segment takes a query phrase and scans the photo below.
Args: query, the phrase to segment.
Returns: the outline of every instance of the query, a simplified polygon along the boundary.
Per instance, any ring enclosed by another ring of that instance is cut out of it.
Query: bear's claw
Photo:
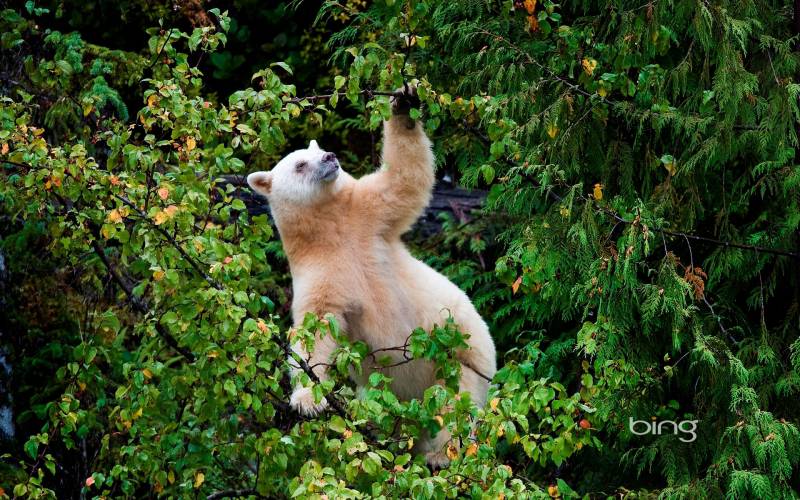
[[[392,108],[393,114],[401,116],[407,116],[412,108],[419,108],[421,103],[417,93],[416,86],[405,84],[404,87],[398,88],[395,92],[395,96],[391,98]]]

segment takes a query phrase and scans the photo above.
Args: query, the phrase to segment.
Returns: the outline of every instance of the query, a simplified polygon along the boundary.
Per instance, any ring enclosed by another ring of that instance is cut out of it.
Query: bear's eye
[[[305,161],[301,161],[297,163],[296,162],[295,168],[296,172],[302,172],[307,166],[307,162]]]

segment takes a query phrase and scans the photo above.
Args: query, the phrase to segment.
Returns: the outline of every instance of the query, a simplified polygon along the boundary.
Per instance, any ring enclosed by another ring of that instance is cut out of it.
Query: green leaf
[[[336,75],[334,78],[334,90],[338,91],[339,89],[343,87],[346,81],[345,77],[341,75]]]
[[[58,60],[55,64],[58,69],[63,73],[67,75],[71,75],[73,73],[73,69],[72,67],[67,61],[63,60]]]
[[[224,390],[230,395],[232,396],[236,396],[237,392],[236,386],[232,379],[226,379],[223,385]]]
[[[270,64],[270,67],[279,67],[286,71],[288,74],[293,75],[293,72],[290,66],[284,62],[275,62]]]
[[[381,458],[377,453],[373,452],[368,452],[362,460],[362,467],[367,474],[371,475],[375,475],[381,468]]]
[[[329,428],[335,432],[342,433],[347,429],[346,423],[342,417],[338,415],[334,415],[328,424]]]
[[[37,458],[39,442],[35,439],[38,437],[32,436],[24,445],[24,449],[28,455],[32,460]]]

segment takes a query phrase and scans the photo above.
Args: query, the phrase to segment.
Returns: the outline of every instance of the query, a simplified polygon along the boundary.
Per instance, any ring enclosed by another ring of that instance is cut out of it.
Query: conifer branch
[[[658,226],[648,226],[650,230],[670,236],[707,243],[726,248],[736,248],[756,252],[788,257],[796,259],[800,259],[800,253],[782,249],[776,249],[723,240],[684,232],[671,230]],[[596,212],[605,214],[613,219],[618,223],[629,225],[638,224],[640,221],[638,217],[632,220],[626,219],[621,216],[616,212],[608,208],[598,205],[596,200],[587,197],[583,195],[576,196],[583,201],[592,205]],[[563,197],[556,194],[551,190],[548,190],[548,194],[555,197],[558,201],[562,201]],[[530,176],[525,177],[530,180]]]
[[[800,252],[795,252],[783,249],[775,249],[759,246],[729,241],[672,230],[657,226],[647,226],[652,230],[670,236],[712,244],[727,248],[736,248],[755,252],[788,257],[800,260]],[[631,220],[624,218],[609,208],[598,205],[597,201],[579,193],[576,197],[584,202],[592,205],[596,212],[605,214],[620,224],[631,225],[639,222],[638,218]],[[465,129],[470,132],[486,145],[490,143],[489,138],[473,127],[464,125]],[[562,202],[564,197],[555,192],[551,187],[546,187],[546,195],[557,202]],[[545,188],[541,183],[526,172],[522,171],[521,175],[527,180],[540,188]],[[516,168],[522,168],[519,164],[509,159],[505,159],[507,164]]]

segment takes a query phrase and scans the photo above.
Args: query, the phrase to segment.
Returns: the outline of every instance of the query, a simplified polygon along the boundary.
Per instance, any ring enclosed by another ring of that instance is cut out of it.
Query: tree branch
[[[125,293],[128,301],[133,309],[138,312],[145,315],[152,312],[149,306],[145,300],[136,296],[130,283],[116,268],[110,261],[105,253],[105,249],[98,243],[97,236],[92,240],[91,245],[95,253],[103,263],[114,281],[120,286]],[[155,328],[157,332],[167,344],[189,361],[194,362],[196,358],[190,350],[184,347],[180,346],[178,342],[163,325],[156,321]]]
[[[203,271],[197,263],[165,229],[158,225],[148,217],[146,213],[139,209],[135,204],[125,197],[120,195],[114,194],[113,196],[122,202],[137,213],[142,219],[146,221],[169,242],[190,265],[209,285],[218,290],[223,290],[222,285],[217,282]]]
[[[214,492],[206,497],[206,500],[213,500],[225,498],[231,498],[247,496],[255,495],[261,498],[261,494],[259,496],[254,488],[250,488],[246,489],[233,489]]]
[[[334,93],[317,95],[296,97],[282,102],[287,103],[292,103],[297,104],[306,100],[312,102],[312,103],[323,100],[328,100],[335,96],[338,97],[346,97],[347,92],[332,92]],[[366,89],[358,92],[358,95],[366,95],[369,100],[376,96],[381,96],[398,97],[403,94],[399,92],[385,91],[378,91]]]

